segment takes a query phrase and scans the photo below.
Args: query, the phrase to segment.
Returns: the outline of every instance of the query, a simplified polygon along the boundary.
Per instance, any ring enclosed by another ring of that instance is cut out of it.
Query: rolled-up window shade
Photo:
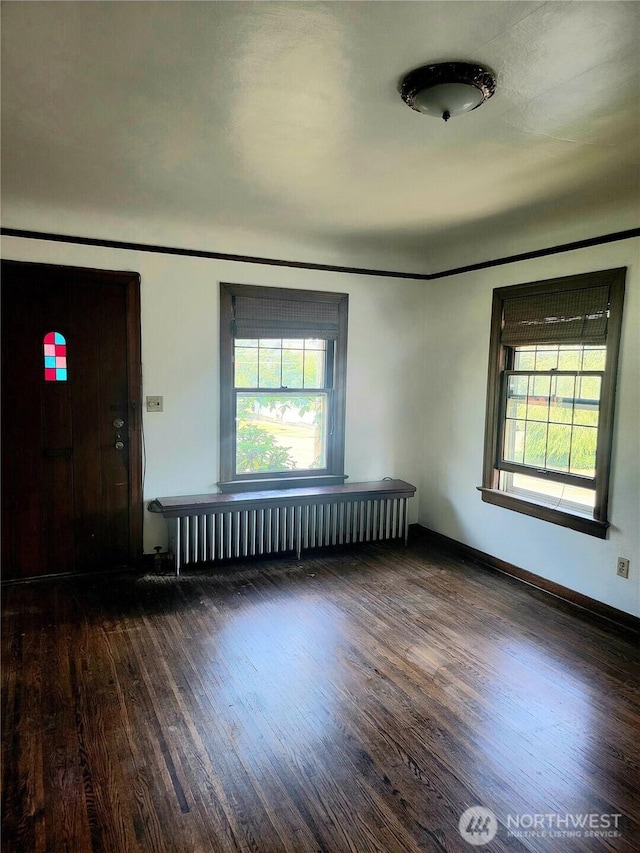
[[[609,289],[607,285],[550,292],[544,294],[506,298],[503,304],[503,324],[500,343],[507,346],[519,346],[543,343],[558,344],[601,344],[606,341],[609,295]]]
[[[234,313],[233,336],[237,338],[305,338],[337,339],[339,328],[339,307],[337,301],[294,300],[277,298],[268,298],[234,295]]]

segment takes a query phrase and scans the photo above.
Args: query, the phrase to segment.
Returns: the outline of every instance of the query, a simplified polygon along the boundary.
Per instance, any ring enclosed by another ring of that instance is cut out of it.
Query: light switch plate
[[[146,396],[146,408],[147,412],[163,412],[163,396]]]

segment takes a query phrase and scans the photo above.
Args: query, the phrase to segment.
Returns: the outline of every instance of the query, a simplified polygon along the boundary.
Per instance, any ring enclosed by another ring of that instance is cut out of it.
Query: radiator
[[[408,530],[408,500],[415,492],[415,487],[403,481],[382,481],[325,487],[318,489],[296,489],[228,495],[206,495],[177,498],[159,498],[148,509],[164,513],[169,525],[169,548],[174,559],[177,574],[184,565],[260,555],[294,553],[299,560],[303,550],[325,546],[398,539],[407,542]]]

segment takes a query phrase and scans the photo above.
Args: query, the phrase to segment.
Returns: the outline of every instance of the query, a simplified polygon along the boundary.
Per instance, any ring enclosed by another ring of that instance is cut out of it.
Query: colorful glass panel
[[[44,377],[45,381],[67,381],[67,350],[65,337],[59,332],[55,331],[51,331],[44,336],[43,344],[44,364]]]

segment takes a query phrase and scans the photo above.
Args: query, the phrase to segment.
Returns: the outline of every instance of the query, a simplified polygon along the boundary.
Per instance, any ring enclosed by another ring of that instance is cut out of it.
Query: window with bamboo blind
[[[332,484],[344,480],[344,434],[348,295],[342,294],[222,283],[221,288],[221,415],[220,486],[221,490]]]
[[[494,289],[493,298],[482,494],[482,500],[604,538],[609,525],[608,504],[616,378],[624,293],[625,269],[615,269],[522,285]]]

